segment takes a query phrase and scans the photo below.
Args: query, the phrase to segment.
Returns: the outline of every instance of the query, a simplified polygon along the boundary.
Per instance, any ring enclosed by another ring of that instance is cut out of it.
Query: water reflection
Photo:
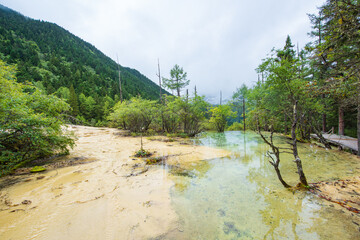
[[[214,166],[207,161],[199,161],[199,162],[189,165],[181,167],[176,166],[170,167],[166,165],[166,166],[169,170],[168,172],[178,180],[178,181],[175,182],[175,190],[179,192],[183,192],[188,189],[188,188],[191,184],[195,184],[193,180],[193,178],[201,179],[207,177],[206,175],[209,170]]]
[[[176,185],[172,192],[173,203],[183,223],[183,230],[180,236],[173,238],[210,239],[335,239],[331,236],[341,237],[343,239],[352,239],[357,230],[349,219],[345,219],[339,212],[322,205],[320,200],[310,194],[303,192],[293,193],[283,188],[277,179],[276,174],[265,155],[268,148],[256,134],[251,132],[244,134],[240,132],[227,132],[222,134],[209,133],[196,140],[196,144],[222,148],[232,151],[231,157],[199,162],[191,168],[197,174],[194,178],[175,176]],[[305,144],[301,144],[299,149],[304,165],[305,172],[310,182],[359,174],[358,161],[350,155],[335,151],[328,151]],[[286,180],[293,185],[299,181],[291,155],[284,155],[281,164],[281,169]],[[277,143],[286,146],[286,139],[276,136]]]
[[[196,139],[195,142],[196,144],[201,145],[213,146],[220,147],[225,147],[227,146],[227,142],[226,133],[222,133],[208,132],[209,133],[204,133],[200,136],[201,138]]]

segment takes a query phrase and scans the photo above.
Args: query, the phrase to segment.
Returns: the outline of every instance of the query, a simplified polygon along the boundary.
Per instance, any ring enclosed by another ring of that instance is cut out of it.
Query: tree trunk
[[[287,135],[288,131],[288,127],[287,122],[288,120],[287,115],[284,111],[284,134]]]
[[[176,80],[177,85],[176,83],[177,87],[176,88],[178,97],[180,97],[180,92],[179,81],[181,80],[177,79]]]
[[[339,110],[338,115],[339,113],[339,119],[338,134],[340,135],[344,135],[344,130],[345,126],[344,121],[344,109],[340,106],[339,105]]]
[[[265,115],[264,123],[265,121],[264,126],[264,131],[269,131],[269,128],[266,116]]]
[[[325,132],[326,132],[326,120],[327,116],[326,113],[323,113],[322,116],[322,131]],[[325,94],[322,94],[322,99],[325,99]]]
[[[357,155],[360,156],[360,74],[358,74],[358,91],[357,95],[358,93],[357,100],[357,142],[358,150]]]
[[[245,115],[245,99],[243,96],[243,126],[245,132],[246,130]]]
[[[121,73],[119,69],[119,83],[120,97],[120,101],[123,102],[122,86],[121,81]]]
[[[273,140],[273,131],[272,127],[271,130],[270,141],[268,141],[263,135],[260,130],[258,121],[257,120],[258,132],[263,140],[267,144],[271,147],[272,151],[267,153],[269,158],[273,159],[272,160],[269,160],[270,163],[274,168],[277,174],[277,176],[282,185],[286,188],[290,188],[291,186],[286,183],[282,177],[279,167],[280,161],[280,155],[279,148],[274,145]],[[276,159],[276,160],[274,159],[273,158],[270,154],[274,154]]]
[[[296,128],[298,119],[297,112],[297,102],[296,100],[294,104],[293,115],[293,122],[291,131],[292,141],[293,139],[292,146],[293,154],[295,159],[294,162],[296,163],[298,172],[297,172],[299,176],[301,184],[305,185],[303,186],[308,186],[308,184],[305,175],[303,171],[302,164],[301,160],[298,154],[297,144],[296,133]]]
[[[188,101],[189,97],[188,88],[186,91],[186,108],[183,110],[185,110],[184,113],[185,114],[184,117],[184,131],[185,133],[189,133],[189,128],[188,113]]]
[[[157,75],[159,79],[159,97],[161,104],[162,102],[162,93],[161,78],[160,69],[159,58],[158,61],[158,73]]]
[[[279,169],[278,166],[274,166],[273,164],[275,170],[277,174],[277,176],[279,180],[285,188],[290,188],[291,186],[286,183],[283,179]]]
[[[222,104],[222,91],[220,91],[220,107]]]

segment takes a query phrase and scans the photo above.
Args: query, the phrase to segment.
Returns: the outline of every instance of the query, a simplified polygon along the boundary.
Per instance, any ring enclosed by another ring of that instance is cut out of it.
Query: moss
[[[180,168],[172,168],[170,172],[172,175],[186,177],[193,178],[197,177],[196,176],[192,171]]]
[[[149,165],[154,165],[159,164],[164,160],[167,158],[163,157],[152,157],[147,159],[146,160],[146,164]]]
[[[46,170],[46,168],[41,166],[35,166],[29,171],[33,173],[39,172],[42,172]]]

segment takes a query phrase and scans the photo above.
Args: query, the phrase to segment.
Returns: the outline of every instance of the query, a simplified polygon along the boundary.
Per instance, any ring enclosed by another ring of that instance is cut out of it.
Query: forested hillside
[[[53,23],[30,19],[0,4],[0,58],[10,64],[17,64],[17,82],[32,82],[39,88],[50,94],[54,94],[67,100],[73,108],[69,115],[76,116],[84,122],[94,123],[103,121],[109,110],[119,98],[118,68],[116,63],[93,46]],[[158,99],[159,93],[159,87],[154,83],[136,70],[120,66],[122,82],[123,95],[124,99],[139,95],[147,99]]]

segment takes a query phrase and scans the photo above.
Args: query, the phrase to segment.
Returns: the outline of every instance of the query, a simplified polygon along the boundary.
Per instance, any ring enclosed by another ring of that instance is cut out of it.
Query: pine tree
[[[181,89],[189,85],[190,80],[187,79],[187,73],[181,68],[177,64],[171,69],[170,73],[171,79],[163,78],[163,83],[165,87],[171,90],[176,90],[177,92],[177,96],[180,97],[180,93]]]

